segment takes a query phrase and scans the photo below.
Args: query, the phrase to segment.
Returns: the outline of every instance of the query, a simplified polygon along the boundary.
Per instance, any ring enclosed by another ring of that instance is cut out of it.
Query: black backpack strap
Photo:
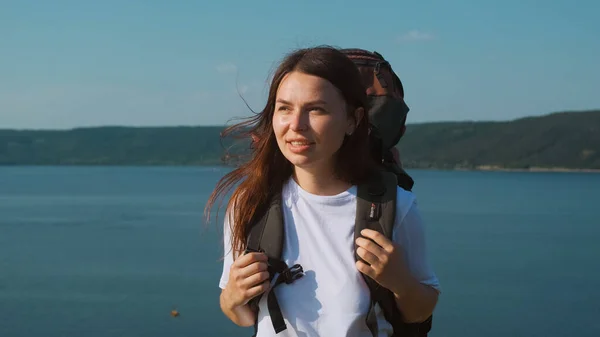
[[[383,171],[376,174],[368,183],[358,186],[357,211],[355,226],[355,238],[359,238],[361,230],[366,228],[376,230],[391,239],[396,215],[396,202],[398,179],[396,173]],[[371,296],[371,304],[367,316],[366,323],[373,335],[377,336],[378,328],[374,308],[378,303],[386,320],[392,325],[395,337],[426,337],[431,328],[431,317],[423,323],[408,323],[404,322],[402,315],[395,302],[394,294],[389,290],[381,286],[368,276],[364,275],[365,280],[370,290]],[[360,259],[356,253],[356,259]]]
[[[248,250],[265,252],[270,257],[280,258],[282,252],[284,235],[283,228],[283,212],[281,202],[281,195],[277,194],[272,198],[269,206],[263,215],[255,224],[250,227],[247,239],[247,246]]]
[[[282,253],[284,237],[283,214],[281,202],[281,195],[275,195],[265,213],[254,225],[250,227],[247,243],[246,252],[262,252],[266,254],[268,258],[268,264],[269,280],[271,283],[276,273],[278,275],[269,292],[267,299],[268,310],[276,333],[283,331],[286,327],[278,301],[273,289],[283,283],[290,284],[299,278],[303,276],[303,269],[299,264],[289,267],[280,259]],[[258,304],[263,295],[259,295],[249,301],[250,306],[258,313]],[[258,319],[255,324],[255,337],[257,333]]]
[[[359,184],[357,188],[357,206],[355,222],[355,239],[361,236],[360,232],[364,229],[370,229],[375,230],[383,234],[387,237],[391,238],[396,206],[396,188],[397,184],[395,175],[385,172],[378,172],[373,174],[370,180],[363,184]],[[366,323],[373,336],[378,336],[378,326],[374,308],[381,296],[378,295],[384,288],[371,278],[363,274],[366,283],[369,287],[371,295],[371,302],[369,311],[366,319]],[[356,252],[357,247],[355,243],[355,259],[360,259]]]
[[[410,175],[397,163],[393,157],[391,150],[388,150],[383,152],[383,162],[382,164],[386,171],[393,172],[396,176],[397,181],[397,185],[407,191],[411,191],[414,186],[414,181]]]

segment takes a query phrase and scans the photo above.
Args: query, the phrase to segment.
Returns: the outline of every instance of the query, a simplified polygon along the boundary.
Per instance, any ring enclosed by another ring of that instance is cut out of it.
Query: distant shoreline
[[[563,112],[499,123],[493,122],[444,122],[415,124],[408,128],[397,147],[404,167],[408,169],[470,171],[527,172],[600,172],[600,109],[581,112]],[[148,166],[221,166],[235,163],[251,153],[249,138],[238,139],[236,134],[223,139],[221,127],[114,127],[82,128],[66,131],[30,131],[0,130],[0,165],[23,165]],[[221,159],[231,159],[235,162],[223,163]]]
[[[576,168],[550,167],[511,168],[494,165],[481,165],[474,167],[430,167],[404,166],[404,170],[421,170],[458,171],[483,172],[518,172],[541,173],[547,172],[558,173],[600,173],[600,169]],[[97,167],[111,167],[115,168],[122,167],[155,168],[167,167],[170,168],[208,168],[212,167],[217,168],[233,168],[233,165],[217,164],[167,164],[169,163],[161,164],[156,163],[150,164],[105,164],[80,163],[76,164],[0,164],[0,168],[7,167],[83,167],[87,167],[92,168]]]
[[[516,169],[518,168],[505,168],[500,166],[488,165],[477,166],[474,170],[481,171],[495,171],[518,172],[563,172],[567,173],[571,172],[584,173],[600,173],[600,169],[587,169],[579,168],[545,167],[535,167]]]
[[[550,172],[557,173],[600,173],[600,169],[574,168],[548,167],[541,167],[519,168],[508,168],[499,166],[489,165],[480,165],[482,166],[470,167],[443,168],[429,167],[404,167],[405,170],[412,170],[416,169],[421,170],[436,170],[459,171],[482,172],[517,172],[540,173]]]

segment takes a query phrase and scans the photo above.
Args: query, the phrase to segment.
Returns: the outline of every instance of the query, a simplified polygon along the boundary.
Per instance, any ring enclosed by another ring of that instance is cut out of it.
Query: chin
[[[298,167],[309,166],[312,161],[311,160],[308,156],[295,154],[285,153],[287,154],[284,154],[285,158],[293,165]]]
[[[284,155],[296,170],[297,169],[312,171],[317,170],[318,173],[324,169],[322,160],[319,160],[313,156],[300,155],[296,154],[288,154],[290,153]]]

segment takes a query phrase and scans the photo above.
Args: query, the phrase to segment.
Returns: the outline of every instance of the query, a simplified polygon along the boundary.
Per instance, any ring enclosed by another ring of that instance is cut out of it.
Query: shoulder
[[[416,195],[412,192],[404,189],[398,186],[396,192],[396,226],[403,222],[408,214],[415,209],[416,209],[417,199]]]
[[[439,292],[440,288],[439,281],[428,258],[426,226],[418,206],[416,195],[412,192],[403,189],[398,186],[397,195],[396,214],[393,235],[393,241],[401,247],[409,269],[415,278],[424,284],[431,286]]]
[[[393,233],[394,241],[407,244],[411,241],[418,241],[423,239],[426,231],[426,227],[421,212],[416,195],[412,192],[398,187],[397,192],[397,196],[395,218],[393,228]]]

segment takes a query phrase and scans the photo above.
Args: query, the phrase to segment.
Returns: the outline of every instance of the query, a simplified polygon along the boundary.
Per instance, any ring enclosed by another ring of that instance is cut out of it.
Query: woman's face
[[[280,151],[296,168],[324,170],[322,172],[329,172],[333,166],[335,153],[340,148],[346,134],[353,132],[355,125],[354,118],[349,117],[345,100],[337,88],[326,80],[319,77],[297,72],[290,72],[282,81],[277,91],[273,117],[273,128]]]

